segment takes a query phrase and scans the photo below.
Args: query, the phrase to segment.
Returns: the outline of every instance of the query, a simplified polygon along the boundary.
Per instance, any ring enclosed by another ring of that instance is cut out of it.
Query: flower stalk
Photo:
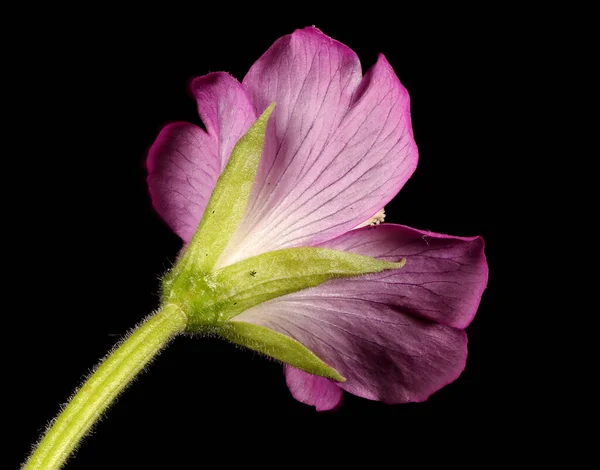
[[[60,468],[101,415],[142,370],[175,336],[184,331],[187,325],[187,316],[180,308],[170,303],[140,324],[119,346],[102,361],[95,371],[76,393],[53,422],[27,461],[23,466],[23,470],[35,470],[39,469],[50,470]]]

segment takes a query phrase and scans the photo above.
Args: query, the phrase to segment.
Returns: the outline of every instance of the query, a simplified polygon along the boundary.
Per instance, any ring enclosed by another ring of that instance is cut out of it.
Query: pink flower
[[[232,320],[260,325],[296,339],[347,379],[340,383],[285,366],[286,381],[294,397],[323,411],[337,407],[342,397],[342,389],[359,396],[388,403],[420,402],[458,377],[464,368],[467,355],[466,328],[474,317],[487,282],[487,266],[481,237],[465,238],[443,235],[391,224],[360,227],[395,196],[415,170],[418,156],[411,127],[408,95],[383,55],[363,78],[358,57],[351,49],[310,27],[279,39],[251,68],[241,84],[227,73],[212,73],[193,80],[192,87],[206,131],[187,122],[166,125],[149,152],[148,162],[150,195],[157,211],[185,243],[191,241],[217,180],[238,140],[271,102],[277,104],[268,124],[264,149],[252,194],[241,224],[217,264],[224,267],[259,254],[290,247],[313,246],[341,250],[390,261],[407,260],[405,267],[351,278],[331,280],[314,287],[278,297],[243,311]]]

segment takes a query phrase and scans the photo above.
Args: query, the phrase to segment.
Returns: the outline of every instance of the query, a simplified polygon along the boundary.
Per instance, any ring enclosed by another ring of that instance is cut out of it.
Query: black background
[[[323,414],[295,401],[287,390],[280,365],[215,339],[178,338],[123,395],[83,444],[67,468],[195,468],[191,455],[177,450],[195,446],[200,435],[208,448],[224,426],[247,435],[258,423],[282,430],[291,423],[324,422],[368,417],[383,425],[400,426],[408,420],[426,418],[459,419],[463,424],[488,419],[494,413],[496,365],[492,358],[498,337],[494,292],[495,266],[496,142],[503,137],[493,121],[497,89],[496,48],[486,22],[430,22],[431,16],[366,19],[358,13],[350,19],[321,20],[307,12],[261,22],[240,17],[235,24],[209,12],[185,11],[167,15],[158,9],[152,19],[137,14],[124,17],[122,12],[72,12],[78,19],[45,19],[41,12],[13,39],[11,72],[21,86],[5,93],[19,102],[6,141],[17,143],[4,160],[5,204],[6,268],[11,274],[3,287],[9,305],[4,389],[11,407],[4,421],[16,443],[7,452],[10,468],[16,467],[45,426],[85,375],[125,332],[158,305],[158,281],[175,257],[181,243],[152,210],[145,182],[145,155],[164,123],[180,120],[200,123],[187,87],[191,78],[213,71],[228,71],[239,79],[276,38],[312,23],[358,53],[365,71],[382,51],[411,95],[413,126],[420,155],[418,170],[387,209],[387,221],[454,235],[484,235],[491,274],[476,321],[468,328],[470,355],[464,375],[422,404],[391,406],[346,395],[340,411]]]

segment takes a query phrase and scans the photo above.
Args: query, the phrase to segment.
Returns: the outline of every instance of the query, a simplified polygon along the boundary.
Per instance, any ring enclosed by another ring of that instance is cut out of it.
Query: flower
[[[203,217],[209,198],[237,142],[271,103],[276,104],[266,128],[264,146],[252,192],[241,221],[215,265],[220,269],[259,255],[283,249],[306,246],[325,248],[395,262],[407,259],[404,267],[340,279],[332,279],[315,286],[276,297],[242,311],[230,321],[261,326],[297,340],[347,380],[339,382],[285,365],[285,377],[293,397],[322,411],[337,407],[342,398],[342,389],[364,398],[391,403],[420,402],[461,375],[468,355],[465,329],[473,319],[487,282],[487,266],[481,237],[466,238],[444,235],[392,224],[364,225],[370,221],[381,222],[383,207],[397,194],[416,168],[418,156],[411,126],[408,94],[382,54],[363,78],[358,58],[353,51],[313,27],[300,30],[279,39],[252,67],[241,83],[226,73],[212,73],[195,79],[191,85],[206,131],[190,123],[172,123],[162,130],[148,155],[148,184],[155,209],[185,243],[189,243]]]

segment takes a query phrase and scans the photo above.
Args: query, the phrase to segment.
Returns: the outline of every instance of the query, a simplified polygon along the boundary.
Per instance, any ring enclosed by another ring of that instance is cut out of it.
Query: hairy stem
[[[53,422],[27,461],[23,466],[23,470],[43,469],[48,470],[60,468],[85,435],[120,393],[135,377],[152,358],[175,336],[183,331],[187,324],[187,318],[181,309],[173,304],[169,304],[148,318],[127,337],[112,353],[108,355],[72,398]]]

